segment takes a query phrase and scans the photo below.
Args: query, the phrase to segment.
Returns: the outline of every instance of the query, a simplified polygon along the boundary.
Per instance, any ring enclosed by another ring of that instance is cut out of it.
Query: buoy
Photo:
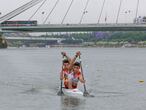
[[[143,83],[145,81],[143,80],[139,80],[140,83]]]

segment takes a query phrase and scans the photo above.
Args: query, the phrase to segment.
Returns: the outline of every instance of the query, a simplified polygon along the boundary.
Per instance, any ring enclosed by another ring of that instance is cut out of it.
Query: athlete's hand
[[[86,80],[81,80],[81,82],[85,84]]]
[[[62,52],[60,53],[64,56],[66,56],[66,52]]]
[[[60,76],[60,80],[63,80],[63,76]]]
[[[81,55],[80,51],[77,51],[76,54],[76,56],[80,56]]]

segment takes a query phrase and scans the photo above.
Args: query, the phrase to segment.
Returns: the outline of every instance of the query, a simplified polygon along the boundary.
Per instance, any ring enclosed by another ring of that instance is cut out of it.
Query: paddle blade
[[[89,93],[86,91],[84,91],[83,96],[87,97],[88,95],[89,97]]]
[[[83,96],[86,97],[93,97],[95,96],[90,94],[86,91],[84,91]]]
[[[63,96],[64,95],[63,91],[60,90],[57,94],[59,96]]]

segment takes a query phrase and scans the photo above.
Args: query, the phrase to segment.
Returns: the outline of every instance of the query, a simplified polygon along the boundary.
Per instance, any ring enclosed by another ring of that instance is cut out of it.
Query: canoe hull
[[[78,89],[67,89],[63,88],[63,91],[65,95],[70,96],[83,96],[83,92]]]

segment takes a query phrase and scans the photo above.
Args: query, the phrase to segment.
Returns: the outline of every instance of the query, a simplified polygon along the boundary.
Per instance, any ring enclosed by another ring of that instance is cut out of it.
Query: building
[[[134,21],[135,24],[146,24],[146,16],[141,17],[140,15],[139,17],[135,18]]]

